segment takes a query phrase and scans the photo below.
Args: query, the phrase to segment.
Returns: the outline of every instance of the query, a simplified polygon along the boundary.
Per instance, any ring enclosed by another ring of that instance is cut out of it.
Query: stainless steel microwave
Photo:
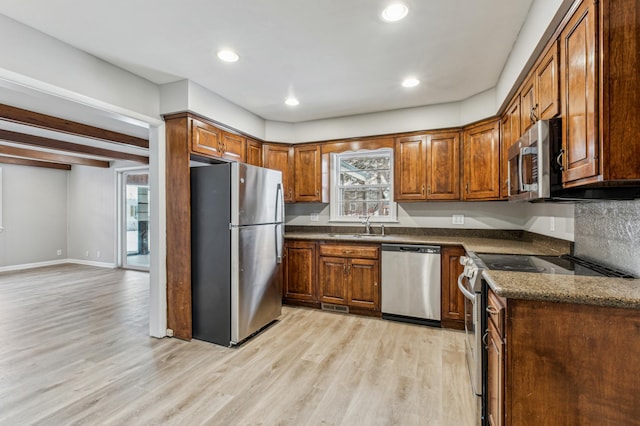
[[[562,175],[561,118],[549,120],[541,120],[537,122],[528,130],[512,145],[508,149],[508,201],[530,201],[547,199],[553,196],[554,190],[562,187]]]

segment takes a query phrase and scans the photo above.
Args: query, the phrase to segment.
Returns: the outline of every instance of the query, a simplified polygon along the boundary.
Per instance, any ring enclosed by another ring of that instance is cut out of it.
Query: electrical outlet
[[[85,252],[85,257],[89,257],[89,252],[87,249]]]
[[[463,225],[464,223],[464,215],[452,215],[452,224],[457,225]]]
[[[62,254],[62,250],[60,249],[58,249],[56,253],[57,253],[57,256],[61,256]]]
[[[549,227],[550,231],[555,231],[556,227],[556,221],[554,216],[550,217]]]
[[[311,213],[310,216],[310,221],[314,222],[318,222],[319,220],[319,214],[317,213]]]
[[[98,250],[96,253],[96,257],[99,258],[100,258],[101,254],[102,253]]]

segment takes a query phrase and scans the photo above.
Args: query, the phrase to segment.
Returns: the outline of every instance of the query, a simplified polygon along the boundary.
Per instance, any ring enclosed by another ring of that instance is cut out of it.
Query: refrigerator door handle
[[[277,185],[276,196],[275,217],[274,220],[277,224],[279,222],[284,223],[284,203],[283,188],[281,183],[278,183]],[[280,214],[278,213],[280,209]]]
[[[283,239],[283,235],[278,235],[279,231],[277,229],[283,225],[277,224],[274,227],[275,236],[274,241],[275,239],[275,256],[277,265],[282,263],[282,251],[281,242]]]

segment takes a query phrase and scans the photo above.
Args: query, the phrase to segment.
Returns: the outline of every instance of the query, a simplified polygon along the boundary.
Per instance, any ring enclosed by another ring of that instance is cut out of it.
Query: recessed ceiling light
[[[382,19],[388,22],[395,22],[400,20],[404,18],[408,13],[408,7],[401,3],[393,3],[384,9],[381,14]]]
[[[224,50],[220,50],[217,54],[218,58],[226,62],[234,62],[238,61],[239,57],[238,54],[231,50],[226,49]]]
[[[418,79],[414,78],[407,78],[402,82],[402,86],[407,88],[414,87],[420,84],[420,82]]]
[[[299,105],[299,100],[294,97],[290,97],[285,100],[285,104],[291,106],[295,106]]]

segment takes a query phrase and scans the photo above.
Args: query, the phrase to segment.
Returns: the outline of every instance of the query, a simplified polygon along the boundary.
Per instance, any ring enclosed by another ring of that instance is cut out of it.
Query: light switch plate
[[[463,225],[464,223],[464,215],[452,215],[452,224],[457,225]]]
[[[314,222],[318,222],[319,221],[319,217],[318,213],[311,213],[310,216],[310,221]]]

